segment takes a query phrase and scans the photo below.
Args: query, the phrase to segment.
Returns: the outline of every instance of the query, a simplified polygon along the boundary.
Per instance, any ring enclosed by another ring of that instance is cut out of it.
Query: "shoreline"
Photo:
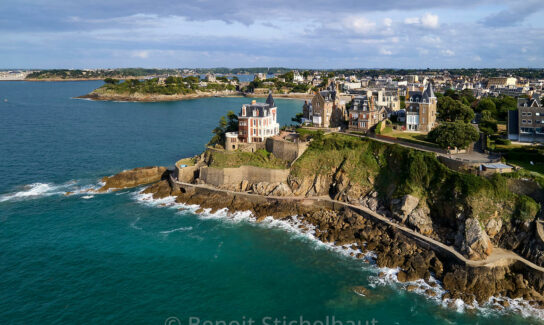
[[[366,259],[373,255],[373,259],[368,261],[378,267],[377,281],[396,282],[405,290],[421,293],[445,307],[456,309],[462,304],[468,309],[486,306],[505,311],[515,304],[517,313],[526,308],[531,310],[531,315],[544,318],[544,299],[536,289],[543,274],[532,269],[517,260],[508,265],[466,265],[450,254],[437,250],[391,226],[362,213],[358,213],[339,204],[314,198],[310,200],[302,199],[289,202],[277,198],[257,195],[251,197],[243,192],[221,192],[221,189],[213,188],[184,187],[169,178],[148,186],[138,193],[156,201],[170,198],[177,204],[199,207],[193,212],[212,214],[224,211],[232,214],[249,213],[255,222],[293,222],[299,231],[307,232],[323,245],[330,246],[356,259]]]
[[[175,95],[163,95],[153,94],[149,95],[145,94],[101,94],[92,92],[88,94],[74,97],[74,99],[83,99],[95,101],[111,101],[134,102],[166,102],[188,100],[195,99],[217,97],[219,98],[234,97],[261,98],[265,98],[269,95],[264,95],[240,92],[238,91],[224,91],[226,92],[202,93],[185,94]],[[279,94],[274,96],[281,99],[288,99],[307,100],[312,97],[306,96],[302,96],[298,94]]]

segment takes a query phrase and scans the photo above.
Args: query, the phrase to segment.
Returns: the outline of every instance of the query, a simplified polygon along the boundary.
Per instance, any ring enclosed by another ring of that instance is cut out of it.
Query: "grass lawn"
[[[544,147],[540,146],[513,144],[506,145],[496,144],[495,146],[495,150],[503,154],[505,158],[507,163],[515,164],[525,169],[544,175]]]
[[[428,136],[426,134],[410,132],[401,131],[393,130],[389,127],[386,127],[382,133],[384,135],[395,137],[399,139],[401,139],[414,143],[436,148],[438,147],[437,144],[428,141],[426,137]],[[389,132],[387,132],[388,130],[389,128]]]

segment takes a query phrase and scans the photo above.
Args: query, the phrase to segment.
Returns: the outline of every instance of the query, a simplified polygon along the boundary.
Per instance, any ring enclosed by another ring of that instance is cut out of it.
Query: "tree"
[[[304,115],[303,113],[297,113],[291,120],[294,122],[296,122],[300,124],[302,123],[302,119]]]
[[[212,132],[214,135],[209,142],[207,146],[213,146],[218,144],[222,146],[225,142],[225,134],[228,132],[238,132],[238,117],[233,111],[229,111],[226,116],[221,116],[217,127],[212,130]]]
[[[489,135],[496,133],[498,129],[497,125],[497,121],[493,116],[492,111],[491,113],[489,110],[485,110],[481,112],[481,119],[479,123],[479,127],[481,131]]]
[[[118,84],[119,82],[119,80],[118,79],[110,78],[105,78],[104,81],[107,84]]]
[[[470,124],[460,121],[456,121],[454,122],[444,122],[429,132],[428,137],[429,140],[437,144],[442,148],[452,148],[465,149],[472,143],[479,139],[479,133],[477,129]]]
[[[439,114],[439,118],[444,121],[452,122],[457,120],[461,120],[467,123],[474,119],[474,112],[469,106],[465,105],[459,101],[455,100],[448,96],[443,96],[445,97],[438,98],[438,105],[437,109]]]
[[[400,101],[400,109],[406,109],[405,96],[401,96],[399,97]]]
[[[490,111],[495,117],[496,113],[497,112],[495,103],[491,99],[487,98],[482,98],[478,103],[476,107],[476,111],[479,112],[486,110]]]

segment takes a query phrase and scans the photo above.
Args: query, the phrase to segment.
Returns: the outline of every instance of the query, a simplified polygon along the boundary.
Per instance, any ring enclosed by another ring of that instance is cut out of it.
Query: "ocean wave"
[[[175,197],[169,197],[162,199],[153,199],[151,194],[136,193],[136,199],[149,206],[173,208],[179,209],[181,213],[193,212],[200,220],[213,219],[231,224],[241,223],[242,222],[272,229],[281,229],[290,233],[296,237],[311,241],[315,248],[324,248],[349,258],[354,258],[361,253],[363,254],[362,260],[362,268],[375,274],[368,277],[370,287],[385,286],[393,286],[403,290],[409,290],[414,293],[425,296],[430,300],[443,307],[463,313],[469,310],[475,310],[482,316],[493,316],[510,313],[516,313],[526,318],[531,317],[544,319],[544,311],[531,306],[529,302],[520,298],[516,299],[505,297],[492,297],[485,304],[479,304],[475,301],[470,305],[459,299],[441,299],[446,292],[440,281],[432,276],[426,281],[422,279],[406,282],[399,282],[397,276],[401,268],[380,268],[375,265],[376,253],[371,251],[365,252],[354,244],[336,245],[332,243],[326,243],[319,240],[315,234],[316,227],[301,220],[297,215],[282,219],[276,219],[270,216],[258,221],[250,211],[239,211],[232,213],[225,208],[212,213],[210,208],[203,209],[197,205],[188,205],[175,202]]]
[[[511,313],[520,315],[525,318],[533,317],[540,319],[544,319],[544,310],[536,308],[527,301],[520,298],[515,299],[507,297],[491,297],[487,302],[480,304],[475,300],[469,304],[465,303],[462,299],[458,299],[442,298],[447,291],[443,287],[441,282],[432,276],[427,281],[420,279],[414,281],[400,282],[397,277],[400,268],[374,268],[375,275],[369,277],[370,287],[384,286],[387,285],[396,287],[402,290],[410,291],[427,297],[428,299],[445,308],[454,310],[459,313],[463,313],[470,310],[475,311],[485,317],[491,317],[499,315],[505,315]]]
[[[171,230],[161,231],[160,232],[161,234],[165,234],[167,235],[174,232],[189,231],[193,229],[192,227],[179,227],[181,228],[176,228]]]
[[[33,184],[23,185],[22,190],[12,193],[4,194],[0,196],[0,202],[10,201],[21,200],[32,198],[38,198],[58,194],[62,194],[66,191],[61,191],[69,186],[73,185],[72,183],[68,184],[57,185],[50,183],[31,183]]]
[[[21,186],[18,191],[13,192],[0,195],[0,202],[17,201],[31,199],[36,199],[56,195],[62,195],[66,196],[81,195],[83,199],[89,199],[93,197],[97,194],[96,190],[101,187],[101,183],[80,185],[78,180],[72,180],[65,183],[59,184],[38,182]]]

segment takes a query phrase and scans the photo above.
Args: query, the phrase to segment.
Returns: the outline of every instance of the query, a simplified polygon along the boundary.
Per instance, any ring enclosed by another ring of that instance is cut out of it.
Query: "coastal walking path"
[[[345,132],[335,131],[331,133],[341,134],[356,137],[363,138],[367,138],[384,143],[391,144],[396,144],[408,148],[431,153],[435,154],[439,156],[454,160],[472,163],[488,163],[497,162],[498,158],[495,156],[490,155],[474,151],[469,153],[449,154],[440,149],[412,143],[405,142],[401,140],[397,140],[382,138],[375,136],[363,135]]]
[[[310,197],[292,196],[288,197],[278,196],[266,196],[252,193],[232,191],[218,188],[205,184],[193,184],[181,182],[177,180],[171,174],[170,178],[172,182],[182,186],[205,189],[213,191],[251,197],[258,197],[270,199],[293,201],[299,201],[303,204],[310,204],[315,201],[325,201],[347,207],[360,212],[364,215],[369,216],[390,226],[401,231],[407,235],[432,249],[447,253],[455,258],[460,262],[466,265],[474,267],[487,267],[491,268],[501,266],[508,266],[516,262],[520,262],[537,271],[544,272],[544,268],[520,256],[512,251],[494,247],[490,256],[483,260],[476,261],[468,259],[460,253],[454,248],[427,236],[421,234],[411,229],[397,223],[388,218],[365,207],[331,199],[328,197]]]

